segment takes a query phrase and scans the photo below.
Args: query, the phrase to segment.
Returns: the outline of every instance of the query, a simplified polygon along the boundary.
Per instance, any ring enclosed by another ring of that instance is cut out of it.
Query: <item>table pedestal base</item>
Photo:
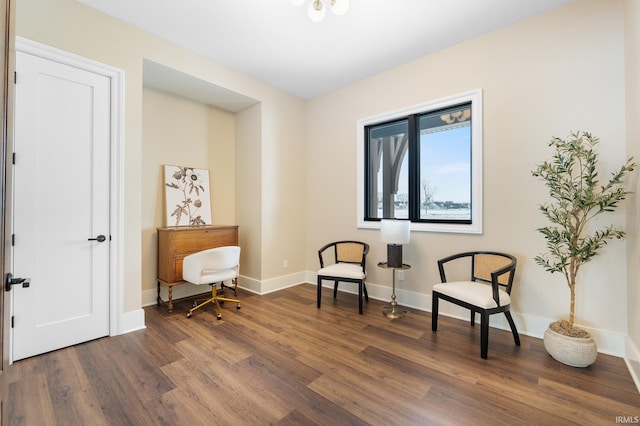
[[[398,267],[394,267],[388,266],[387,262],[379,262],[378,266],[385,269],[392,269],[392,294],[390,304],[386,306],[383,306],[383,315],[389,318],[394,319],[403,317],[407,315],[410,311],[398,309],[398,304],[396,301],[396,270],[400,269],[404,270],[410,268],[410,266],[406,264],[401,264],[403,265]]]
[[[398,307],[396,306],[390,306],[386,305],[388,306],[383,306],[383,315],[384,315],[389,318],[394,319],[403,317],[409,313],[409,311],[396,308]]]

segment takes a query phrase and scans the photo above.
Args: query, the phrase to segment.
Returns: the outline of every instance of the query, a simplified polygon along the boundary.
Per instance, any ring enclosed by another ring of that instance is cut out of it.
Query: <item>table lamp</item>
[[[402,251],[402,245],[410,242],[410,220],[381,219],[380,240],[387,243],[387,265],[390,267],[399,268],[403,266]]]

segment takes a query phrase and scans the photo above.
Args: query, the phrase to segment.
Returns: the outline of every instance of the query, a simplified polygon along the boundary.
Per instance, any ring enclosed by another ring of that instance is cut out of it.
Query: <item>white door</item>
[[[14,277],[31,278],[29,287],[14,285],[10,293],[13,298],[13,361],[104,336],[109,335],[109,261],[110,239],[109,223],[110,81],[107,77],[18,51],[16,55],[14,197],[13,225],[13,273]]]

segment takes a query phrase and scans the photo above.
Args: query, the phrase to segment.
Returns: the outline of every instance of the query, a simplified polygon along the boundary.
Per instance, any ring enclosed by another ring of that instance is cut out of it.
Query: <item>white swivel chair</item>
[[[200,303],[194,303],[194,306],[187,315],[187,319],[191,317],[194,311],[210,303],[214,303],[217,308],[217,320],[222,319],[220,303],[225,301],[237,303],[236,308],[240,309],[241,305],[239,300],[218,296],[217,291],[217,283],[220,283],[224,288],[224,280],[231,280],[237,288],[237,278],[239,274],[239,267],[240,247],[236,246],[224,246],[205,250],[191,254],[185,257],[183,261],[183,279],[190,283],[198,285],[206,284],[211,286],[211,297]]]

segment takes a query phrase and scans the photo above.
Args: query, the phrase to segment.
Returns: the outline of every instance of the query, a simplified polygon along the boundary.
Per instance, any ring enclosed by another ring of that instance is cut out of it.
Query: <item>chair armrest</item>
[[[369,245],[365,245],[363,251],[363,253],[361,265],[363,272],[367,273],[366,272],[366,258],[369,251]]]
[[[491,273],[492,295],[498,306],[500,306],[498,289],[500,285],[505,285],[499,283],[498,278],[504,274],[509,272],[509,276],[507,284],[506,283],[507,292],[510,293],[512,285],[516,267],[517,261],[513,260],[511,263],[503,267],[493,271]]]
[[[444,265],[448,262],[464,257],[473,256],[474,252],[466,252],[464,253],[457,253],[441,259],[437,261],[441,282],[446,283],[446,277]]]
[[[324,268],[324,262],[323,255],[324,251],[333,246],[335,246],[335,242],[333,242],[325,245],[318,250],[319,261],[320,265],[320,269]]]
[[[510,273],[509,282],[509,283],[512,281],[513,277],[513,272],[511,271],[514,271],[516,267],[516,263],[514,260],[514,262],[499,269],[495,270],[491,272],[492,282],[495,281],[497,282],[499,277],[503,275],[508,272]]]

